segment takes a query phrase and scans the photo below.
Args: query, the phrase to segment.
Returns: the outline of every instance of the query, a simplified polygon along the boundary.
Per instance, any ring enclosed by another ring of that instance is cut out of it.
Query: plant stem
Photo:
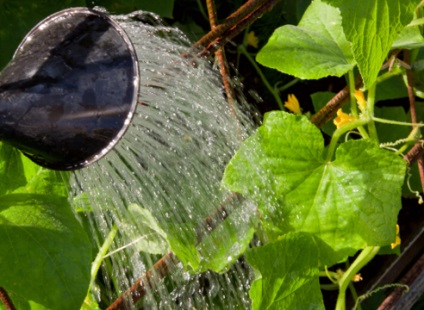
[[[99,269],[102,263],[104,258],[108,251],[118,231],[118,227],[114,224],[111,230],[105,240],[92,264],[91,271],[91,278],[89,287],[89,291],[93,288],[96,277]]]
[[[336,149],[338,140],[339,140],[341,136],[347,132],[357,128],[366,124],[370,122],[370,120],[366,120],[360,119],[347,124],[339,128],[334,132],[329,145],[326,158],[326,162],[330,162],[332,159]]]
[[[16,310],[16,308],[12,302],[8,294],[4,288],[2,287],[0,287],[0,300],[2,304],[3,304],[6,310]]]
[[[352,115],[356,118],[359,118],[358,110],[355,95],[355,89],[356,91],[355,83],[355,79],[353,69],[348,71],[348,78],[350,95],[351,111]],[[369,138],[369,136],[365,129],[364,130],[363,126],[358,126],[358,129],[360,133],[363,138]]]
[[[354,74],[353,69],[348,71],[348,78],[350,94],[351,113],[355,118],[358,118],[358,112],[356,100],[354,93],[356,89],[355,87]]]
[[[227,63],[224,47],[219,47],[215,52],[215,56],[218,63],[226,95],[226,98],[231,112],[235,119],[236,124],[238,124],[237,113],[234,107],[234,100],[235,98],[234,91],[231,85],[229,75],[229,69]],[[206,2],[210,26],[212,31],[218,26],[218,22],[216,8],[214,0],[207,0]],[[238,136],[241,138],[240,130],[238,130]]]
[[[358,300],[358,296],[355,288],[352,282],[349,282],[349,286],[348,286],[353,298],[355,302],[355,305],[357,300]],[[355,310],[360,310],[362,309],[359,303],[357,303],[357,306]]]
[[[418,123],[418,117],[416,109],[415,97],[414,90],[414,81],[412,71],[410,68],[411,62],[411,55],[409,50],[404,50],[404,55],[405,61],[409,66],[408,70],[407,68],[406,70],[408,95],[410,106],[411,122],[414,123]],[[420,179],[422,190],[424,193],[424,161],[422,157],[419,157],[417,160]]]
[[[386,119],[384,119],[376,117],[372,117],[372,119],[373,121],[383,123],[396,125],[403,126],[421,127],[424,127],[424,124],[422,123],[415,123],[403,122]]]
[[[253,58],[247,51],[245,47],[246,46],[240,45],[238,47],[239,52],[245,56],[255,69],[257,72],[262,81],[266,87],[271,93],[274,97],[277,103],[281,110],[284,110],[284,105],[278,93],[275,89],[269,82],[263,73],[259,66]]]
[[[367,110],[369,118],[368,129],[370,136],[371,140],[378,144],[378,137],[374,121],[373,122],[374,112],[375,99],[376,89],[376,83],[375,83],[368,89],[367,104]]]
[[[276,87],[276,89],[278,92],[282,92],[287,89],[296,84],[301,80],[297,78],[296,78],[287,83],[279,87]]]
[[[198,5],[199,10],[201,14],[205,19],[206,20],[208,20],[208,17],[200,0],[196,0]]]
[[[335,310],[345,310],[345,303],[346,291],[351,281],[355,274],[357,274],[359,270],[363,267],[377,254],[381,247],[375,246],[369,246],[364,248],[360,254],[346,271],[343,275],[339,282],[339,287],[340,287]]]
[[[399,75],[403,73],[403,71],[400,67],[396,66],[394,66],[391,71],[388,71],[382,74],[377,78],[376,83],[378,84],[384,82],[384,81],[393,77],[397,75]]]

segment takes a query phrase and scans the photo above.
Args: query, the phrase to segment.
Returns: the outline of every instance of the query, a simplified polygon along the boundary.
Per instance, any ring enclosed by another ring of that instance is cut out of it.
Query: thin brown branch
[[[404,157],[404,159],[407,163],[409,167],[410,166],[415,162],[419,160],[424,154],[424,149],[423,145],[424,141],[420,140],[421,141],[417,141],[413,147],[408,152]]]
[[[424,253],[415,263],[412,267],[400,281],[401,284],[410,285],[414,282],[417,277],[421,274],[424,267]],[[398,300],[401,298],[404,291],[404,287],[397,287],[383,302],[379,307],[378,310],[386,310],[393,309]]]
[[[229,107],[232,114],[237,120],[237,114],[234,107],[234,91],[231,85],[229,77],[229,70],[228,65],[226,59],[225,51],[223,47],[217,49],[215,53],[216,60],[217,60],[222,78],[223,83]],[[214,0],[206,0],[209,20],[210,24],[212,30],[216,28],[218,24],[218,22],[215,3]]]
[[[10,298],[8,294],[4,288],[0,287],[0,300],[3,304],[4,305],[6,310],[16,310],[16,309]]]
[[[247,16],[249,15],[260,6],[269,1],[270,0],[249,0],[237,10],[226,18],[222,24],[218,25],[205,35],[193,45],[191,49],[194,50],[207,46],[217,39],[218,37],[222,37],[225,32],[229,29],[237,24]]]
[[[410,104],[411,122],[416,124],[420,121],[417,115],[415,98],[414,89],[414,83],[413,76],[411,68],[411,61],[410,54],[409,50],[404,50],[404,61],[407,65],[406,71],[407,81],[408,85],[407,86],[409,102]],[[424,162],[422,156],[417,159],[420,178],[422,189],[423,194],[424,192]]]
[[[173,252],[169,252],[155,263],[153,267],[149,270],[140,278],[132,285],[130,289],[126,291],[107,308],[107,310],[128,309],[146,295],[148,291],[153,289],[163,278],[167,276],[169,272],[175,268],[178,262],[176,257]]]
[[[178,263],[178,259],[173,252],[169,252],[155,263],[153,267],[150,269],[140,278],[126,291],[109,306],[106,310],[116,310],[120,309],[124,310],[131,309],[131,306],[144,298],[147,293],[155,288],[157,284],[173,270],[175,269]],[[223,221],[227,218],[232,211],[238,206],[242,196],[236,193],[232,193],[219,205],[215,208],[213,212],[205,218],[203,223],[197,230],[197,242],[199,243],[208,235]]]
[[[266,1],[257,1],[259,2],[264,2],[254,10],[248,15],[242,19],[236,24],[222,32],[207,44],[203,44],[204,49],[200,51],[197,55],[199,57],[205,57],[216,51],[219,48],[223,46],[230,41],[236,36],[242,32],[242,31],[265,13],[271,10],[280,0],[268,0]],[[199,47],[196,42],[195,46]]]
[[[334,116],[340,108],[341,108],[346,104],[350,94],[349,85],[346,85],[343,89],[336,94],[321,110],[311,117],[310,121],[314,124],[319,128],[320,128]],[[355,83],[355,87],[359,89],[362,85],[362,81],[360,77],[357,77]]]

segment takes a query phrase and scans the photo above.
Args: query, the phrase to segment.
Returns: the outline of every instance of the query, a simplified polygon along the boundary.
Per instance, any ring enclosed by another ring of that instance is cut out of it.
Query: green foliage
[[[404,193],[408,190],[404,183],[406,164],[401,156],[420,138],[420,132],[411,133],[411,127],[394,127],[393,122],[408,122],[410,117],[402,106],[376,107],[377,102],[407,97],[405,71],[409,66],[395,60],[391,72],[380,70],[395,49],[410,49],[417,96],[423,97],[424,73],[424,41],[418,19],[417,0],[373,0],[360,2],[352,0],[315,0],[285,1],[282,6],[284,19],[295,25],[286,25],[276,29],[265,46],[257,53],[257,61],[263,65],[301,79],[318,79],[329,76],[346,76],[352,94],[355,89],[354,74],[358,72],[363,80],[367,101],[358,112],[354,96],[342,110],[350,119],[344,124],[336,126],[330,121],[319,131],[306,116],[294,115],[279,111],[266,114],[263,123],[252,136],[246,139],[225,170],[222,185],[228,190],[242,194],[247,199],[210,233],[199,234],[204,228],[198,221],[170,222],[136,204],[127,206],[131,216],[138,219],[137,232],[141,236],[135,245],[140,252],[162,254],[172,249],[187,270],[198,273],[206,271],[225,272],[238,257],[244,254],[256,274],[250,290],[253,309],[324,308],[318,279],[328,268],[361,251],[350,267],[339,275],[329,271],[330,278],[339,291],[336,309],[344,309],[346,289],[354,275],[377,253],[398,253],[399,247],[392,250],[390,244],[395,241],[397,216],[401,206],[402,183]],[[68,200],[67,175],[40,168],[12,148],[0,144],[0,240],[0,285],[7,290],[18,309],[79,309],[97,309],[98,305],[91,294],[87,294],[90,278],[91,245],[71,210]],[[152,1],[67,1],[58,3],[47,0],[36,3],[0,3],[0,24],[1,66],[6,63],[24,34],[37,22],[55,11],[73,6],[105,6],[111,13],[126,13],[139,9],[150,10],[170,19],[173,15],[174,0]],[[331,92],[318,92],[310,97],[317,113],[335,94]],[[180,25],[195,36],[206,32],[194,19]],[[79,212],[92,212],[84,192],[73,201]],[[411,185],[415,189],[420,187],[416,165],[412,167]],[[248,249],[252,238],[260,239],[261,246]],[[331,142],[326,147],[322,132],[331,137]],[[270,88],[275,98],[279,96],[278,87]],[[124,233],[134,228],[123,223]],[[99,255],[98,268],[105,255]],[[407,26],[415,16],[416,23]],[[260,79],[267,78],[259,71]],[[418,115],[424,114],[418,106]]]
[[[313,1],[306,11],[298,26],[287,25],[277,29],[270,38],[268,42],[260,51],[257,56],[257,61],[263,65],[280,70],[285,73],[304,79],[319,79],[330,75],[335,76],[341,76],[351,69],[352,69],[355,63],[351,52],[349,43],[346,39],[341,26],[341,19],[339,10],[319,1]],[[332,23],[328,23],[330,19]]]
[[[66,182],[59,173],[41,168],[31,162],[17,151],[3,144],[0,147],[1,186],[0,207],[0,239],[4,241],[0,243],[0,284],[7,290],[18,309],[75,309],[80,307],[87,292],[90,275],[89,271],[91,260],[91,245],[80,225],[76,220],[67,200],[67,188]]]
[[[256,202],[260,213],[260,225],[263,229],[268,243],[248,251],[247,256],[256,273],[250,292],[254,309],[323,308],[317,287],[318,281],[317,273],[323,265],[330,266],[361,250],[353,264],[342,274],[329,276],[339,289],[336,309],[344,309],[346,290],[353,276],[378,253],[399,253],[399,247],[392,250],[390,245],[395,241],[397,217],[401,204],[402,187],[407,165],[400,155],[411,147],[420,136],[419,130],[406,126],[410,117],[401,106],[375,107],[376,102],[407,97],[405,72],[410,65],[395,59],[398,55],[394,52],[390,63],[383,65],[391,56],[390,51],[400,48],[411,50],[412,60],[411,66],[417,82],[416,94],[422,98],[422,57],[423,36],[420,28],[421,20],[411,23],[413,18],[422,16],[422,9],[414,11],[419,1],[396,1],[374,0],[361,3],[351,0],[314,0],[310,5],[297,26],[285,25],[275,30],[268,42],[257,54],[257,61],[263,65],[302,79],[317,79],[328,76],[346,75],[351,94],[350,99],[351,104],[338,111],[336,121],[325,124],[321,131],[332,137],[329,146],[325,147],[322,133],[304,116],[288,114],[284,112],[271,112],[266,114],[263,122],[254,135],[247,139],[228,165],[222,183],[225,188],[240,193]],[[318,92],[310,96],[316,113],[320,110],[336,95],[330,92]],[[355,85],[354,74],[358,71],[362,79],[367,99],[362,100],[354,98]],[[296,242],[307,254],[296,257],[295,238],[301,239]],[[416,167],[413,166],[411,184],[418,188]],[[302,303],[302,295],[313,296],[310,303]],[[297,275],[287,277],[288,264]],[[346,135],[345,143],[338,140],[348,132],[355,135]],[[423,115],[418,105],[418,115]],[[301,272],[307,272],[308,278]]]
[[[136,248],[141,252],[144,252],[154,254],[161,254],[165,253],[169,251],[169,246],[166,238],[166,234],[152,215],[148,209],[144,208],[137,204],[132,204],[128,206],[128,210],[132,217],[134,218],[137,225],[137,235],[140,236],[135,244]],[[125,224],[123,229],[124,233],[128,232],[132,233],[133,228],[131,228],[132,222],[131,222],[126,225]]]
[[[413,18],[413,11],[420,1],[414,0],[391,1],[383,0],[376,0],[366,1],[358,5],[358,1],[352,0],[324,0],[327,2],[339,8],[341,13],[343,29],[347,39],[352,43],[352,51],[366,87],[370,87],[376,80],[382,64],[391,48],[398,35]]]
[[[248,261],[255,270],[256,277],[251,287],[250,294],[252,301],[252,308],[256,310],[259,309],[324,309],[322,297],[320,290],[318,278],[318,249],[314,240],[309,234],[303,233],[289,233],[273,242],[267,244],[262,247],[249,250],[246,254]]]
[[[376,145],[366,140],[350,141],[341,144],[337,150],[335,161],[326,161],[323,139],[318,129],[303,116],[297,116],[283,112],[272,112],[266,115],[264,122],[255,135],[243,145],[228,166],[224,174],[223,183],[226,188],[253,197],[257,202],[263,218],[262,225],[269,231],[269,235],[279,236],[290,231],[300,231],[312,233],[321,239],[335,251],[341,253],[340,258],[347,254],[352,254],[368,245],[376,245],[383,246],[391,243],[395,238],[394,229],[401,204],[400,197],[406,164],[401,158],[390,152],[381,149]]]

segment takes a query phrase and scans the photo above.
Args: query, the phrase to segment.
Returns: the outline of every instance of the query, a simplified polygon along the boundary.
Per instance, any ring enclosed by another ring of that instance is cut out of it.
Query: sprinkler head
[[[98,160],[114,147],[129,126],[137,104],[139,74],[136,54],[129,38],[120,26],[104,13],[84,8],[72,8],[53,14],[42,21],[29,32],[20,45],[11,61],[0,74],[0,140],[12,145],[22,151],[25,155],[38,164],[48,168],[60,170],[71,170],[84,167]]]

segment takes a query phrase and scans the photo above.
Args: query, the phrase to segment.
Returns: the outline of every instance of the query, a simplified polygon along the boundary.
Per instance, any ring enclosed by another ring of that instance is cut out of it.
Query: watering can
[[[58,170],[71,170],[84,167],[98,160],[111,150],[123,135],[131,122],[137,103],[139,75],[136,53],[129,38],[119,25],[104,13],[84,8],[72,8],[53,14],[42,21],[27,34],[15,53],[13,58],[0,74],[0,140],[19,149],[33,161],[42,166]]]

